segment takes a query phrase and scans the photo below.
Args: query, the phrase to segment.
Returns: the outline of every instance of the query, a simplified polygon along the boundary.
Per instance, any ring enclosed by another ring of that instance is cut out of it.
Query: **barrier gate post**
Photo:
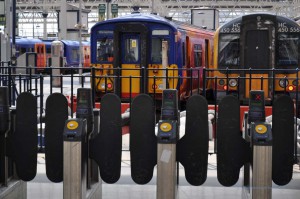
[[[262,123],[252,123],[250,128],[252,140],[253,154],[253,163],[252,192],[252,199],[272,199],[272,139],[271,128],[270,124]]]
[[[87,129],[86,119],[77,118],[75,119],[71,119],[67,120],[65,125],[63,137],[64,141],[64,147],[63,152],[64,156],[63,165],[63,199],[82,199],[86,197],[86,180],[87,176],[86,167],[87,162],[86,151],[86,144],[87,140],[86,133]]]
[[[252,171],[251,192],[250,194],[252,199],[272,199],[272,136],[271,125],[265,122],[265,112],[264,95],[264,91],[251,91],[250,94],[249,113],[248,122],[250,125],[250,130],[251,144],[253,156]]]
[[[163,91],[162,109],[161,115],[161,119],[158,124],[158,132],[157,137],[158,141],[157,156],[157,199],[175,199],[177,196],[177,191],[176,158],[176,145],[178,138],[179,129],[178,110],[178,97],[177,90],[172,89],[168,89]]]

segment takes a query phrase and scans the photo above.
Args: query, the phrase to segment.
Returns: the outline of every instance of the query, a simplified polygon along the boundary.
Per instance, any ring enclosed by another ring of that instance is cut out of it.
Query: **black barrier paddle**
[[[186,112],[186,122],[185,135],[178,141],[177,146],[177,160],[184,166],[185,170],[185,175],[187,180],[191,185],[198,186],[202,184],[206,181],[207,175],[208,153],[208,142],[209,138],[208,127],[208,107],[206,99],[202,96],[198,95],[194,95],[187,101]]]
[[[9,127],[9,101],[8,88],[6,87],[0,87],[0,135],[2,135],[6,133],[8,131]]]
[[[47,98],[46,103],[45,127],[45,150],[46,170],[46,174],[49,180],[53,182],[59,182],[63,181],[63,134],[64,130],[65,122],[68,118],[68,103],[66,98],[63,94],[59,93],[53,93]]]
[[[17,174],[21,180],[25,181],[29,181],[33,179],[36,175],[37,163],[38,142],[37,135],[37,102],[36,97],[31,94],[32,93],[24,92],[19,95],[17,99],[16,112],[16,127],[15,131],[12,136],[13,150],[14,155],[13,156],[16,164],[16,168]]]
[[[293,170],[294,141],[294,108],[292,98],[286,95],[283,95],[275,99],[273,106],[272,125],[273,140],[272,159],[272,179],[275,184],[280,185],[285,185],[289,183],[292,178]]]
[[[109,93],[103,96],[101,100],[100,119],[100,132],[94,139],[90,140],[90,146],[89,151],[90,157],[96,161],[99,166],[101,178],[107,183],[114,183],[118,181],[120,177],[121,169],[122,138],[121,117],[121,100],[117,95]]]
[[[219,104],[218,110],[217,127],[217,177],[219,182],[224,186],[232,186],[238,181],[240,169],[245,163],[250,161],[250,148],[249,144],[243,139],[240,130],[240,109],[239,100],[234,96],[228,95],[223,98]]]
[[[157,139],[155,135],[155,113],[154,104],[152,99],[149,95],[141,94],[134,98],[132,103],[130,115],[130,145],[131,167],[131,176],[134,181],[138,184],[146,184],[152,179],[154,167],[157,162]]]

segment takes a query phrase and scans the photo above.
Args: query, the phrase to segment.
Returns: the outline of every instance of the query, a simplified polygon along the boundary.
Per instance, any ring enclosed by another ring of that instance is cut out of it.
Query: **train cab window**
[[[160,38],[152,38],[151,53],[151,59],[152,63],[161,63],[162,61],[162,39]]]
[[[112,62],[113,60],[113,39],[110,39],[106,37],[103,38],[98,40],[97,43],[97,60],[101,62]]]
[[[78,60],[79,62],[79,49],[73,48],[71,52],[72,61],[73,60]]]
[[[19,48],[19,55],[21,55],[25,53],[26,53],[27,49],[25,48]]]
[[[240,64],[240,39],[239,35],[231,34],[222,34],[224,35],[220,35],[219,50],[218,55],[219,53],[219,67],[222,68],[235,68],[239,66]]]
[[[168,41],[168,40],[164,38],[154,37],[152,38],[151,47],[151,62],[154,63],[162,63],[162,42],[164,41]],[[168,45],[168,50],[167,54],[169,55],[170,47],[170,45]]]
[[[194,61],[195,67],[201,67],[202,65],[202,48],[201,44],[195,44],[194,47]]]
[[[294,34],[289,34],[283,33],[285,34],[279,34],[278,39],[278,45],[277,51],[278,51],[277,55],[278,55],[277,61],[277,65],[280,66],[287,66],[292,65],[296,67],[297,67],[299,58],[298,56],[299,36]]]
[[[137,39],[130,38],[126,38],[124,44],[125,44],[124,55],[124,61],[128,63],[133,63],[139,61],[139,43],[138,45],[139,40]]]

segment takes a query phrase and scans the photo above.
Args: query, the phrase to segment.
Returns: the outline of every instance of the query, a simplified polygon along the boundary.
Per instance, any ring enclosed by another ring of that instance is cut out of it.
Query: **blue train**
[[[17,54],[16,52],[17,57],[27,52],[33,52],[37,53],[37,62],[36,60],[38,70],[40,71],[44,71],[47,66],[48,68],[48,63],[47,61],[51,54],[51,44],[53,40],[44,40],[32,38],[16,38],[16,48]],[[65,40],[61,40],[62,43],[64,47],[64,52],[63,54],[66,59],[66,63],[64,67],[79,67],[80,45],[78,41]],[[83,67],[87,68],[90,67],[90,43],[88,42],[82,42],[83,63]]]
[[[98,78],[95,79],[95,88],[97,96],[101,97],[105,92],[115,92],[123,99],[136,96],[140,93],[147,93],[154,96],[158,99],[161,98],[162,92],[166,85],[170,88],[178,89],[181,97],[186,99],[196,89],[202,86],[203,80],[201,80],[203,68],[212,66],[213,54],[213,38],[214,32],[207,30],[188,24],[167,19],[157,15],[153,15],[137,13],[134,13],[129,15],[100,22],[94,25],[91,30],[91,65],[96,67],[96,74]],[[167,42],[167,66],[164,66],[162,58],[162,44]],[[193,77],[191,81],[186,80],[190,77]],[[169,69],[167,75],[165,69]],[[115,78],[116,76],[121,78]]]

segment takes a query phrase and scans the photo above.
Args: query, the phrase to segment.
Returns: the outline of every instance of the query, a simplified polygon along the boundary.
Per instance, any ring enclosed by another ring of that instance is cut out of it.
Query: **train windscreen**
[[[98,40],[97,43],[97,61],[104,62],[112,62],[113,60],[113,39],[112,39],[105,37],[103,38]]]
[[[235,69],[239,68],[240,64],[240,36],[237,34],[220,34],[219,43],[219,68],[223,69],[227,68],[231,69]]]
[[[299,58],[298,54],[299,40],[299,36],[296,34],[294,34],[282,33],[278,35],[278,39],[277,58],[277,68],[285,68],[288,66],[294,66],[294,68],[298,67],[298,62]]]
[[[164,41],[168,41],[168,43],[170,43],[169,39],[168,39],[163,36],[154,36],[156,37],[152,37],[151,46],[151,63],[157,64],[161,64],[162,62],[162,42]],[[169,56],[170,47],[169,45],[168,48],[168,54]]]
[[[152,38],[152,46],[151,59],[152,63],[161,63],[162,61],[162,39],[160,38]]]

